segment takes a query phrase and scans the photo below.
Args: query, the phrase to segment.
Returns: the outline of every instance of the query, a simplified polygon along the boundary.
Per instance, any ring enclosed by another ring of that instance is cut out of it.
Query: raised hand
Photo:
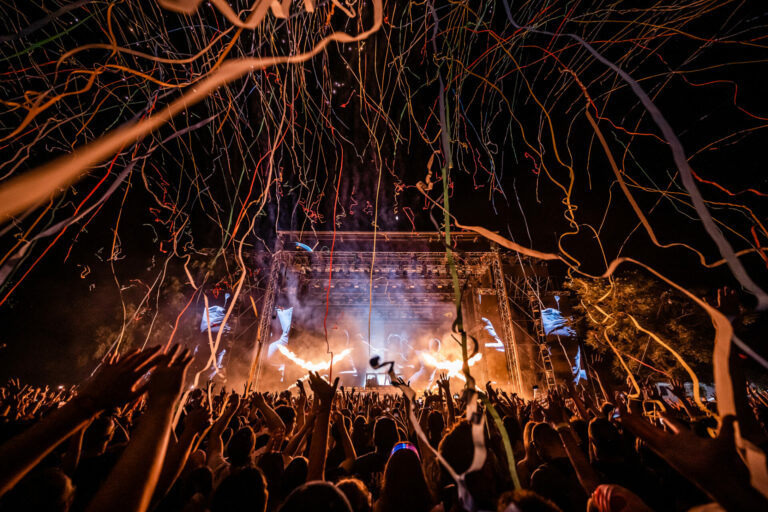
[[[646,442],[648,446],[664,459],[673,467],[728,510],[768,510],[768,500],[749,485],[751,475],[736,450],[734,439],[734,427],[735,417],[730,415],[723,418],[718,435],[715,439],[700,437],[676,420],[666,415],[662,415],[664,423],[671,429],[670,433],[653,426],[639,415],[628,411],[622,406],[620,410],[620,422],[632,433]]]
[[[670,383],[672,387],[671,392],[678,398],[682,401],[686,398],[685,388],[683,382],[678,379],[672,379]]]
[[[262,393],[257,391],[253,393],[252,400],[253,404],[257,406],[257,407],[264,406],[267,404],[265,396],[268,393]]]
[[[530,418],[534,421],[543,421],[544,417],[542,408],[538,401],[535,400],[530,402],[530,409],[529,414]]]
[[[9,490],[59,444],[75,432],[84,427],[101,410],[122,406],[141,394],[144,390],[143,375],[155,365],[159,348],[142,351],[133,351],[121,359],[113,355],[80,389],[79,395],[62,407],[53,412],[16,437],[0,446],[0,459],[4,462],[0,466],[0,497]],[[18,400],[25,400],[22,387],[19,391]],[[28,394],[34,390],[29,389]]]
[[[270,431],[270,438],[266,446],[266,451],[269,452],[281,451],[283,442],[285,439],[285,428],[278,428]]]
[[[147,388],[150,403],[154,402],[173,403],[179,399],[187,370],[193,358],[188,349],[181,349],[179,345],[175,345],[169,353],[159,356],[156,360],[156,366],[151,375]]]
[[[598,352],[592,352],[590,359],[590,365],[594,366],[599,365],[603,362],[604,358],[603,354]]]
[[[493,389],[491,385],[491,381],[487,381],[485,387],[487,393],[489,398],[493,401],[496,401],[498,398],[497,391]]]
[[[158,360],[161,356],[160,346],[141,351],[137,350],[130,352],[122,357],[116,354],[110,357],[83,386],[78,393],[76,401],[80,404],[97,411],[124,405],[144,392],[147,384],[142,379],[143,375],[158,364]]]
[[[737,317],[740,313],[739,300],[735,290],[729,288],[724,286],[724,287],[718,289],[717,293],[716,302],[714,306],[727,317]]]
[[[203,407],[196,407],[189,411],[184,420],[184,430],[196,433],[203,432],[211,423],[210,413]]]
[[[239,395],[233,392],[228,396],[224,407],[224,411],[223,416],[226,416],[230,418],[234,415],[240,406],[241,400]],[[262,401],[263,399],[259,393],[254,393],[254,401],[258,396]]]
[[[313,428],[312,439],[310,445],[307,480],[324,480],[325,463],[331,406],[334,399],[339,381],[338,376],[332,385],[325,380],[316,372],[309,372],[309,385],[313,392],[316,405],[317,419]]]
[[[551,391],[548,398],[548,408],[543,410],[545,418],[551,423],[555,424],[568,423],[568,418],[566,414],[566,407],[563,399],[557,391]]]
[[[337,376],[332,386],[316,372],[309,372],[309,385],[319,403],[320,407],[326,407],[330,408],[332,401],[335,396],[337,387],[340,379]]]
[[[644,386],[643,387],[643,391],[644,390],[648,399],[662,401],[662,398],[658,390],[654,384],[650,383]]]

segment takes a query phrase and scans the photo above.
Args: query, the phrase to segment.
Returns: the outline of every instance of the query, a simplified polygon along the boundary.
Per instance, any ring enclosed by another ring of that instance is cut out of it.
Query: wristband
[[[555,425],[555,429],[558,433],[566,429],[570,429],[571,428],[570,424],[563,422]]]

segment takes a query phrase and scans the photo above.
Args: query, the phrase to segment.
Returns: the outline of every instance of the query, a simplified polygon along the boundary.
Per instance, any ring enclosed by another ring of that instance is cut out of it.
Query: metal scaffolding
[[[372,296],[372,305],[385,319],[424,322],[434,321],[435,311],[455,312],[453,289],[442,233],[378,232],[375,248],[373,242],[373,232],[339,232],[334,240],[330,232],[278,232],[258,329],[254,362],[257,367],[256,383],[261,374],[263,348],[269,343],[271,324],[276,296],[301,296],[303,305],[316,306],[325,305],[327,299],[329,307],[352,308],[368,308]],[[518,392],[523,386],[504,273],[503,255],[499,250],[474,234],[460,232],[452,235],[454,259],[459,278],[470,301],[478,294],[495,295],[497,299],[509,381]],[[335,243],[331,265],[330,241]],[[329,273],[331,290],[328,294]]]

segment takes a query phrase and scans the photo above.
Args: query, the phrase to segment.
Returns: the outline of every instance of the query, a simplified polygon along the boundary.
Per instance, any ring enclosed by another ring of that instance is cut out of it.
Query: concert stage
[[[373,355],[384,361],[395,361],[395,372],[417,389],[433,388],[441,372],[450,375],[453,390],[462,387],[460,338],[455,325],[457,314],[452,276],[442,232],[377,232],[341,232],[309,232],[280,231],[275,246],[257,337],[256,360],[256,381],[259,388],[294,382],[312,370],[340,377],[343,386],[381,386],[389,383],[383,370],[373,370],[367,363]],[[474,233],[460,232],[451,234],[451,246],[461,297],[463,328],[477,343],[469,341],[471,373],[481,387],[488,380],[509,391],[531,397],[533,385],[544,386],[552,375],[548,357],[541,358],[543,335],[536,311],[544,306],[531,300],[532,285],[545,295],[549,280],[546,266],[500,249]]]

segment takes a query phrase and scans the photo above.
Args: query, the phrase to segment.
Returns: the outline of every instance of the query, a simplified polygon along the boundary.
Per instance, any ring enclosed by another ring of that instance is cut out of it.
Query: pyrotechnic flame
[[[454,377],[463,378],[462,369],[463,361],[460,359],[448,361],[439,361],[430,353],[425,352],[421,354],[422,360],[425,364],[438,370],[446,372],[449,378]],[[470,367],[482,359],[482,354],[479,352],[467,360]]]
[[[330,359],[326,361],[316,363],[307,361],[299,357],[293,352],[284,346],[282,345],[278,345],[278,350],[289,359],[296,364],[306,370],[318,372],[328,370],[331,364],[331,360]],[[351,348],[344,349],[339,355],[333,357],[333,362],[337,363],[345,358],[352,352]]]

